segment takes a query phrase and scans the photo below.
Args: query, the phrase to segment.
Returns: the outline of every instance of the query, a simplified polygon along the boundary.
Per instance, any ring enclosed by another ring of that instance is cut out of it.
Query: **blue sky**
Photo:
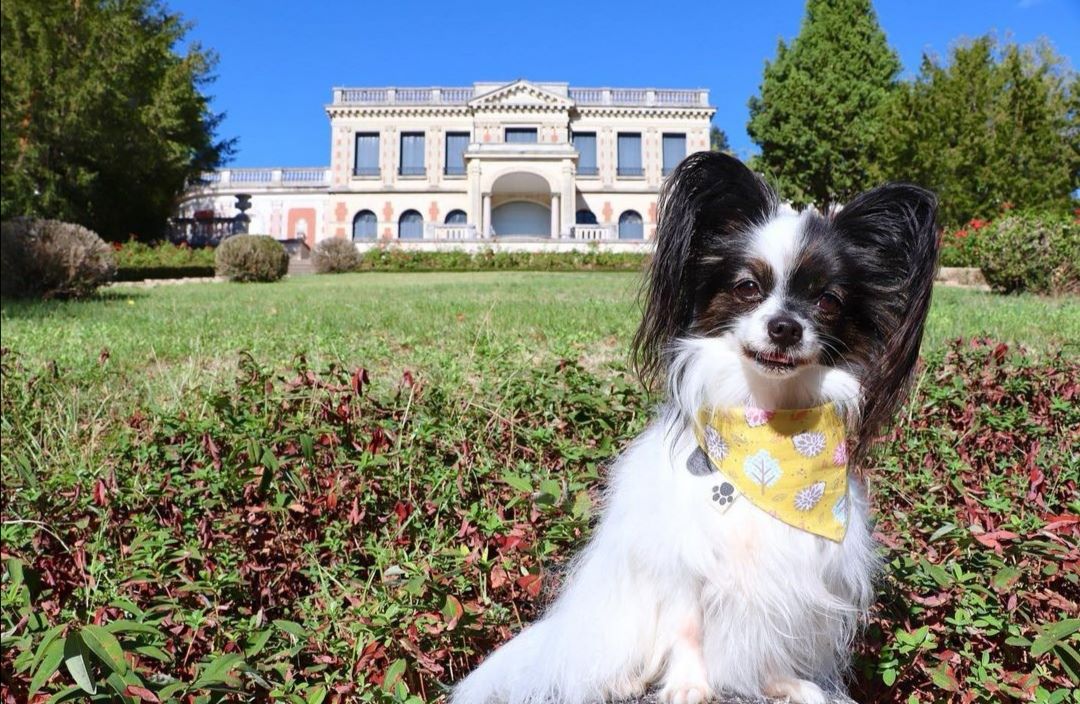
[[[774,57],[778,39],[795,37],[803,15],[803,0],[762,0],[735,2],[631,1],[605,3],[553,0],[541,3],[477,0],[469,2],[282,0],[167,0],[170,7],[196,24],[189,37],[219,52],[218,81],[210,87],[216,111],[228,113],[220,133],[240,139],[233,166],[325,166],[329,157],[329,125],[323,109],[332,86],[429,85],[471,85],[474,81],[511,80],[519,77],[591,86],[706,87],[717,112],[713,122],[726,131],[737,154],[746,157],[755,149],[746,132],[748,98],[757,92],[765,60]],[[890,44],[900,53],[906,76],[916,73],[923,52],[945,55],[954,40],[990,32],[1025,43],[1045,36],[1077,69],[1080,58],[1080,0],[876,0],[875,7]]]

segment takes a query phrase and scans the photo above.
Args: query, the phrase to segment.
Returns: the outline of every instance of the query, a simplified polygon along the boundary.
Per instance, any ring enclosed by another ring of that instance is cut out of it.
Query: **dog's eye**
[[[746,279],[737,283],[733,290],[736,296],[742,300],[748,302],[760,300],[762,296],[760,287],[754,280]]]
[[[823,313],[827,315],[834,315],[840,312],[842,305],[841,299],[835,295],[830,293],[824,293],[819,298],[817,304],[818,309]]]

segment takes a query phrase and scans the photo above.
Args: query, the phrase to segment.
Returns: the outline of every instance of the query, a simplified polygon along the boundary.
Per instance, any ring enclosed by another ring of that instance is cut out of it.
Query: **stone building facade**
[[[708,149],[712,108],[705,89],[576,88],[564,83],[538,83],[522,80],[507,83],[477,83],[470,87],[398,88],[336,88],[326,111],[332,127],[329,168],[224,169],[207,175],[187,193],[177,215],[184,218],[236,216],[236,195],[250,195],[249,231],[287,239],[305,239],[309,245],[330,237],[353,239],[361,248],[390,243],[408,247],[511,245],[562,249],[584,244],[643,246],[655,235],[657,195],[664,176],[689,153]]]

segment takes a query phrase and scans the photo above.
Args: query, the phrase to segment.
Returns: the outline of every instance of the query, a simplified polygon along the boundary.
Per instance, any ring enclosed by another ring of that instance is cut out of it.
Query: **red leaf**
[[[539,595],[542,584],[542,576],[538,574],[527,574],[517,578],[516,583],[518,586],[525,590],[530,597],[535,598]]]
[[[109,501],[106,487],[102,479],[98,479],[95,483],[93,490],[93,502],[97,505],[103,507],[108,507]]]
[[[369,377],[366,369],[362,367],[358,367],[351,375],[351,387],[354,393],[359,395],[362,394],[364,385],[369,383]]]
[[[395,504],[394,512],[397,517],[399,522],[404,522],[412,512],[412,508],[410,504],[399,501]]]
[[[156,694],[150,690],[140,686],[130,684],[125,687],[124,694],[127,696],[132,696],[137,697],[140,701],[154,702],[156,703],[160,701]]]

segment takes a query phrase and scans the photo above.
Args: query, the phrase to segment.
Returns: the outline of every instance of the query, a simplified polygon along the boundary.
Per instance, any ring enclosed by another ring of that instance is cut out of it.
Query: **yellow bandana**
[[[721,483],[713,487],[713,504],[725,511],[739,495],[784,523],[837,542],[844,538],[847,519],[847,452],[844,423],[832,403],[809,409],[767,411],[751,407],[704,409],[700,411],[696,432],[699,445],[709,462],[698,454],[696,462],[709,465],[723,477]],[[696,474],[693,456],[688,466]]]

